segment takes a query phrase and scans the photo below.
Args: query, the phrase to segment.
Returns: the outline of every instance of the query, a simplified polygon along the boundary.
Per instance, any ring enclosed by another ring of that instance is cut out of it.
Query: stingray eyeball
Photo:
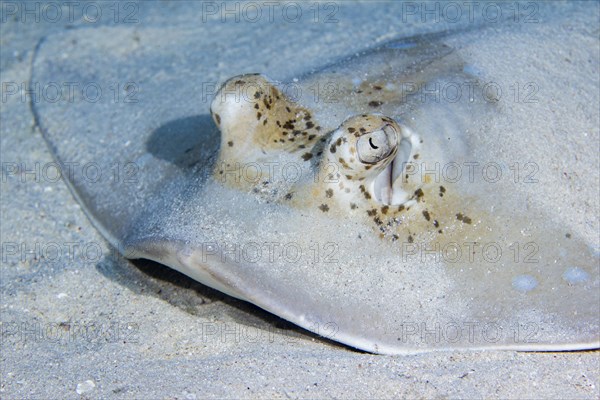
[[[357,141],[356,145],[358,157],[361,162],[365,164],[376,164],[390,156],[396,150],[398,143],[398,133],[394,127],[386,123],[381,129],[362,135]]]

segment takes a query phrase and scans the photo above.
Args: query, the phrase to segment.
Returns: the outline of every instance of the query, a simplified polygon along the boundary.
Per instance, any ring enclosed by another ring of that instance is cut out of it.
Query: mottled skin
[[[411,162],[419,158],[424,140],[391,118],[380,114],[363,114],[349,117],[333,132],[324,132],[309,110],[291,101],[263,76],[252,74],[231,78],[220,89],[211,105],[211,113],[222,134],[220,156],[214,173],[217,180],[244,191],[253,192],[266,199],[300,208],[312,209],[336,218],[353,218],[370,224],[382,236],[394,240],[415,241],[418,234],[421,240],[448,240],[478,225],[460,207],[461,201],[446,185],[422,180],[410,174]],[[290,182],[269,175],[269,179],[244,179],[245,166],[263,165],[274,162],[298,164],[304,173],[301,179]],[[376,190],[378,180],[389,183],[388,190]]]

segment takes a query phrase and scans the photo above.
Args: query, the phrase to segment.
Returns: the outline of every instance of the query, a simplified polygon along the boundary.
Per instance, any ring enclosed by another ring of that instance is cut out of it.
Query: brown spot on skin
[[[413,157],[415,160],[419,158],[419,154],[415,154]]]
[[[377,107],[381,106],[384,103],[380,101],[370,101],[368,104],[369,106],[374,108]]]
[[[233,141],[229,141],[228,143],[229,147],[233,147],[234,143]]]
[[[303,144],[302,144],[298,146],[299,149],[303,149],[307,147]]]
[[[426,210],[422,212],[422,213],[424,217],[427,221],[430,221],[430,217],[431,219],[429,212]]]
[[[393,234],[392,237],[392,241],[395,241],[399,239],[399,236],[397,234]]]
[[[357,130],[356,129],[352,127],[349,127],[348,130],[348,132],[353,133]]]
[[[314,127],[314,123],[310,121],[306,123],[306,129],[310,129],[310,128]]]
[[[259,104],[257,103],[255,103],[254,108],[258,110],[259,108]]]
[[[263,125],[266,125],[268,120],[266,118],[263,122]]]
[[[285,195],[285,199],[288,200],[292,199],[293,195],[292,193],[288,193]]]
[[[302,132],[299,130],[293,130],[292,134],[296,136],[301,134]]]
[[[413,237],[411,236],[413,235],[409,235],[408,237],[408,241],[409,243],[413,243],[414,241]]]
[[[313,134],[308,136],[308,140],[312,140],[317,136]]]
[[[384,205],[381,209],[381,211],[383,214],[387,214],[387,212],[389,208],[387,205],[385,207]]]
[[[246,82],[242,80],[238,80],[234,83],[237,85],[244,85],[245,83]]]
[[[218,125],[220,125],[221,121],[221,119],[219,115],[215,113],[215,118]]]
[[[287,106],[285,107],[287,112],[290,113],[291,111],[291,109]]]
[[[434,220],[433,224],[436,228],[439,227],[439,222],[436,220]]]
[[[404,211],[405,207],[404,205],[400,205],[398,208],[398,212],[400,212]]]
[[[375,217],[374,219],[373,217],[373,221],[378,225],[382,225],[382,222],[380,218],[379,217]]]
[[[330,147],[330,151],[331,153],[335,153],[336,151],[336,146],[337,145],[333,144]]]
[[[319,127],[318,125],[315,129],[318,131],[322,130],[321,129],[320,125]]]
[[[357,207],[358,206],[354,203],[350,203],[350,208],[352,209],[356,209]]]
[[[364,134],[365,132],[366,134],[366,129],[362,127],[358,129],[360,130],[359,131]]]
[[[377,210],[375,209],[371,209],[373,210],[367,210],[368,217],[369,216],[375,216],[377,214]]]
[[[258,121],[261,117],[262,116],[261,112],[257,112],[257,119]]]
[[[571,234],[570,233],[566,233],[565,236],[566,238],[570,239],[571,238]]]
[[[313,157],[312,153],[305,153],[302,157],[304,161],[308,161],[309,160]]]
[[[440,186],[440,188],[439,188],[441,193],[445,193],[446,191],[445,187],[444,186]]]
[[[418,188],[420,189],[417,189],[414,193],[417,198],[420,198],[424,196],[424,194],[422,190],[422,189]]]
[[[323,204],[318,208],[322,211],[325,212],[329,211],[329,208],[327,204]]]
[[[376,85],[372,87],[376,90],[382,90],[382,87],[378,85]]]
[[[332,189],[327,189],[325,192],[327,198],[329,198],[333,197],[333,193],[334,194]]]
[[[469,224],[473,223],[472,222],[471,218],[468,217],[463,215],[462,213],[458,213],[457,215],[456,213],[456,218],[464,223]]]
[[[260,98],[260,97],[262,93],[260,92],[255,92],[254,97],[256,99]]]
[[[353,176],[351,175],[345,175],[345,176],[348,180],[352,180],[353,178]]]

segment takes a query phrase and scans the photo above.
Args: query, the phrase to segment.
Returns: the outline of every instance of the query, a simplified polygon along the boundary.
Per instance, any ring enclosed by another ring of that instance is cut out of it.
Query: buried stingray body
[[[221,131],[221,150],[215,173],[216,180],[239,190],[243,190],[292,207],[317,209],[333,218],[351,218],[372,226],[378,236],[395,241],[412,242],[424,233],[435,233],[434,237],[445,234],[444,241],[456,240],[459,233],[465,238],[466,231],[474,232],[473,222],[453,189],[452,183],[436,182],[419,172],[450,159],[438,156],[446,149],[432,148],[441,141],[428,143],[410,128],[381,113],[372,113],[349,116],[334,130],[326,132],[308,109],[292,101],[265,77],[257,73],[230,78],[215,96],[211,106],[212,117]],[[295,168],[293,175],[276,174],[266,175],[266,179],[256,179],[258,175],[249,173],[249,166],[261,174],[269,164]]]
[[[203,104],[195,102],[203,86],[197,68],[204,60],[195,32],[177,31],[164,35],[158,30],[136,30],[142,42],[158,45],[137,47],[130,57],[98,58],[98,54],[121,54],[126,43],[105,43],[102,30],[66,32],[41,42],[34,59],[32,82],[119,81],[125,73],[134,81],[143,82],[144,100],[137,103],[83,102],[32,103],[36,119],[57,160],[82,165],[93,163],[107,173],[93,183],[77,174],[68,177],[68,185],[96,227],[125,257],[154,259],[218,290],[252,303],[313,332],[366,351],[389,354],[462,349],[570,350],[598,347],[599,297],[598,249],[574,226],[566,227],[556,209],[538,206],[535,199],[543,196],[542,186],[524,187],[505,179],[490,183],[481,168],[494,158],[494,146],[502,148],[503,129],[496,127],[506,109],[477,95],[439,100],[431,89],[476,83],[482,78],[468,56],[494,38],[476,32],[417,36],[385,43],[279,85],[260,75],[243,75],[227,80],[211,102],[211,116],[197,116]],[[156,67],[176,58],[174,74]],[[249,249],[272,249],[255,258]],[[276,249],[296,250],[297,255],[280,252]],[[558,161],[562,154],[547,154]]]

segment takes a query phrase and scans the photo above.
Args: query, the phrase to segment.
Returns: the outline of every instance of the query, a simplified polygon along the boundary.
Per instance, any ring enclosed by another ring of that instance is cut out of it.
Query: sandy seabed
[[[272,15],[262,2],[232,3],[227,8],[220,2],[158,2],[136,3],[86,2],[59,10],[56,2],[3,2],[1,7],[0,70],[3,90],[0,117],[2,173],[0,210],[2,251],[0,319],[2,324],[0,397],[7,398],[257,398],[484,398],[600,398],[600,361],[598,351],[533,353],[505,352],[450,352],[394,357],[366,354],[323,339],[248,304],[226,296],[159,265],[147,262],[131,263],[116,254],[94,228],[52,166],[53,159],[35,123],[28,99],[32,57],[39,39],[71,29],[94,29],[107,26],[135,29],[176,27],[198,31],[198,40],[205,43],[207,58],[199,70],[210,71],[210,79],[219,81],[243,72],[268,70],[277,79],[303,72],[315,59],[316,50],[324,63],[395,37],[470,24],[467,6],[463,4],[461,17],[449,17],[451,11],[441,3],[428,3],[434,14],[424,13],[424,3],[411,3],[415,8],[389,3],[276,3]],[[590,48],[573,48],[574,58],[588,57],[591,65],[599,66],[599,5],[593,2],[540,4],[530,3],[503,3],[505,16],[518,9],[517,24],[521,30],[526,23],[548,24],[562,38],[567,32],[584,37],[595,37]],[[598,75],[573,76],[565,85],[583,88],[584,94],[598,91]],[[597,125],[595,131],[573,137],[579,146],[599,147]],[[35,101],[50,101],[55,94],[48,85],[37,88]],[[496,3],[489,3],[488,14],[474,14],[476,20],[492,21]],[[586,106],[598,120],[598,94]],[[561,129],[578,124],[563,114]],[[564,220],[577,219],[579,210],[568,210]],[[587,216],[592,226],[598,226],[598,215]],[[594,166],[585,165],[583,172],[595,171]],[[546,46],[559,46],[548,37]],[[541,122],[555,119],[534,116]],[[112,88],[105,87],[105,93],[115,94]],[[119,37],[107,37],[107,41],[118,41]]]

